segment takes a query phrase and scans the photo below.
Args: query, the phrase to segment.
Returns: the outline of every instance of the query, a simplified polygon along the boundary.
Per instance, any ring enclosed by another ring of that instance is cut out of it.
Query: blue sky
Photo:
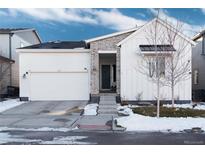
[[[94,37],[109,33],[127,29],[142,25],[153,18],[156,13],[156,9],[141,9],[135,8],[137,9],[0,9],[0,28],[15,28],[24,27],[35,28],[38,32],[43,41],[62,40],[83,40]],[[160,9],[160,18],[165,18],[174,23],[178,20],[183,21],[184,28],[184,32],[191,37],[192,36],[205,28],[205,9],[178,9],[175,8],[171,9]]]

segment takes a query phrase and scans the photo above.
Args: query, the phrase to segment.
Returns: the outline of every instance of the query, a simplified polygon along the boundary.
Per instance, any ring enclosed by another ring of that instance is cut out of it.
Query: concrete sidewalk
[[[84,130],[112,130],[112,128],[113,116],[111,115],[96,115],[98,116],[92,115],[87,116],[89,115],[85,116],[82,116],[76,123],[76,125],[79,129]]]
[[[76,123],[76,125],[79,129],[84,130],[99,130],[97,131],[106,130],[108,131],[113,130],[118,130],[115,125],[114,118],[118,117],[117,110],[117,105],[115,95],[103,95],[105,96],[100,96],[100,100],[98,110],[97,109],[98,115],[82,116]]]

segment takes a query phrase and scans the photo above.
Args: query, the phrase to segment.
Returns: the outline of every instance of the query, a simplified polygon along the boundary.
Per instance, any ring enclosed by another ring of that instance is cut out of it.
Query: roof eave
[[[116,32],[109,34],[97,37],[85,40],[86,43],[88,43],[100,40],[105,39],[111,37],[112,37],[123,34],[128,33],[134,31],[135,31],[139,28],[137,27],[135,28],[134,28],[127,30]]]

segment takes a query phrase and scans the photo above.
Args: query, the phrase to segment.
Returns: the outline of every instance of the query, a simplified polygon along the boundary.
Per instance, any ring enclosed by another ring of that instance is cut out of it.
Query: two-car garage
[[[89,100],[90,88],[90,54],[88,49],[82,48],[74,48],[70,49],[70,43],[66,42],[68,47],[60,48],[51,48],[50,46],[45,48],[41,48],[33,49],[33,45],[29,48],[18,49],[19,54],[20,76],[20,97],[25,100],[25,99],[33,101],[52,100]],[[60,43],[56,44],[60,46]]]

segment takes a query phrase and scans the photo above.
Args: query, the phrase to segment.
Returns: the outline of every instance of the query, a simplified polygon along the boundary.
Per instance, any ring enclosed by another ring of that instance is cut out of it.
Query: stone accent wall
[[[122,34],[117,36],[111,37],[104,39],[95,41],[90,43],[91,55],[91,92],[91,97],[93,96],[97,96],[99,93],[99,56],[98,51],[101,50],[117,50],[116,59],[116,71],[117,94],[120,94],[120,49],[115,45],[118,43],[122,40],[124,39],[132,33],[134,32],[127,32],[129,33]]]
[[[119,96],[120,94],[120,47],[117,48],[116,59],[116,67],[117,65],[116,70],[116,86],[117,84],[116,91]]]

